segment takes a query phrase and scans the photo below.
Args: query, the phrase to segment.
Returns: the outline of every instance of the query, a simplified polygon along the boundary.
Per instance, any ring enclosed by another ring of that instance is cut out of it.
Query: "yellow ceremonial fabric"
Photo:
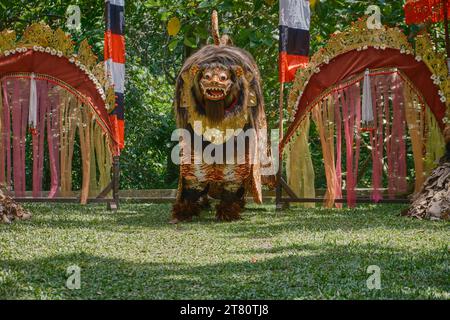
[[[332,97],[330,96],[321,102],[319,106],[313,108],[312,115],[314,121],[318,129],[321,142],[324,161],[325,172],[327,183],[327,190],[325,196],[324,205],[329,208],[333,208],[336,195],[336,189],[337,181],[334,151],[334,134],[335,130],[334,113],[334,106]]]
[[[91,117],[90,125],[89,125],[90,143],[90,182],[89,195],[92,196],[96,196],[99,192],[99,186],[97,182],[96,158],[95,147],[95,139],[97,138],[95,132],[95,125],[96,121],[95,121],[94,117]]]
[[[309,114],[300,125],[298,130],[299,134],[289,150],[286,169],[288,180],[288,184],[298,197],[303,198],[315,198],[315,179],[313,165],[310,151],[308,143],[310,126],[310,118]],[[305,203],[301,204],[297,203],[294,205],[298,205],[306,207],[314,207],[315,203]]]
[[[76,127],[79,120],[77,111],[78,105],[76,99],[66,91],[62,91],[61,94],[60,123],[60,157],[61,179],[61,196],[71,196],[72,190],[72,165],[73,151]]]
[[[80,143],[82,162],[82,183],[80,199],[81,204],[86,204],[88,200],[90,185],[91,173],[90,175],[91,167],[91,149],[90,147],[91,141],[90,137],[91,115],[87,109],[87,105],[77,109],[80,114],[80,120],[81,120],[78,124]]]
[[[426,176],[424,168],[424,153],[423,155],[424,146],[425,118],[422,106],[417,100],[417,97],[408,85],[404,85],[405,112],[407,124],[412,146],[415,170],[415,193],[419,192],[425,180]]]
[[[109,140],[95,120],[88,107],[81,104],[74,96],[67,92],[61,93],[60,122],[60,138],[61,196],[73,196],[72,191],[72,168],[75,140],[76,132],[78,131],[81,155],[82,171],[81,203],[86,204],[88,200],[89,196],[94,196],[103,190],[111,182],[112,156],[109,146]]]
[[[98,190],[101,191],[109,184],[111,180],[111,176],[110,174],[112,166],[112,156],[110,152],[109,145],[107,138],[104,134],[100,126],[95,122],[93,126],[94,137],[93,138],[93,142],[95,150],[95,156],[97,163],[99,175],[97,187]]]
[[[3,138],[3,106],[2,85],[0,81],[0,156],[2,156],[5,154],[4,151],[5,147],[3,141],[4,141]],[[5,187],[5,181],[0,181],[0,189],[4,187]],[[0,174],[0,177],[4,174],[6,173],[4,172],[3,171],[1,176]]]
[[[81,155],[82,171],[81,201],[82,205],[87,203],[89,196],[94,196],[103,190],[111,182],[112,156],[108,138],[95,120],[88,107],[84,105],[68,92],[64,91],[61,95],[60,118],[60,140],[61,196],[73,196],[72,191],[72,166],[76,132],[78,131]]]
[[[426,114],[427,128],[426,147],[425,164],[425,168],[427,175],[436,167],[439,160],[444,154],[445,150],[445,143],[443,135],[441,129],[440,129],[432,112],[427,107]]]

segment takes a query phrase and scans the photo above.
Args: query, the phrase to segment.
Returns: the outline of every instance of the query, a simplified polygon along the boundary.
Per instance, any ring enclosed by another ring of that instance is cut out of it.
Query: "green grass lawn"
[[[446,222],[419,221],[397,216],[403,206],[376,205],[362,206],[353,210],[336,210],[295,208],[283,213],[276,213],[273,206],[249,206],[242,221],[230,223],[216,223],[213,212],[207,212],[192,222],[175,226],[167,223],[170,216],[170,204],[123,204],[119,213],[106,212],[104,205],[90,206],[45,204],[40,205],[27,205],[34,214],[32,221],[17,222],[9,226],[0,224],[0,299],[227,299],[348,299],[393,298],[408,299],[425,298],[450,299],[450,272],[449,264],[450,224]],[[366,285],[368,265],[378,265],[381,269],[381,290],[369,290]],[[66,289],[67,268],[72,265],[81,267],[81,290]]]

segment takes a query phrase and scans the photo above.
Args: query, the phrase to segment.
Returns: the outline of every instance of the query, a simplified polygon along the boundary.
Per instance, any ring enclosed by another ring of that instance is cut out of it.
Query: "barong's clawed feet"
[[[223,190],[221,194],[221,199],[220,203],[216,207],[216,219],[220,221],[227,221],[227,222],[239,220],[241,219],[241,213],[245,207],[245,199],[244,195],[246,190],[242,187],[236,191],[228,190]]]
[[[191,221],[193,216],[197,216],[201,213],[201,208],[200,204],[196,201],[194,201],[182,200],[175,203],[172,210],[172,219],[170,222],[171,224],[175,224],[182,221]]]

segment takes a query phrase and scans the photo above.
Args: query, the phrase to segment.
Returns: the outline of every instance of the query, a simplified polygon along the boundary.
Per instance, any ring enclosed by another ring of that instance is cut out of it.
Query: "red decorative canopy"
[[[0,32],[0,186],[18,197],[26,197],[28,173],[26,169],[27,139],[27,129],[31,133],[32,175],[32,197],[38,198],[43,196],[44,160],[47,156],[51,182],[48,197],[53,198],[59,196],[67,197],[72,195],[72,162],[76,141],[79,141],[82,167],[82,184],[80,192],[80,201],[84,204],[88,202],[89,196],[107,188],[111,180],[112,157],[119,154],[119,146],[114,129],[111,124],[109,111],[114,102],[114,88],[106,81],[104,63],[98,63],[97,58],[86,40],[82,40],[76,53],[70,36],[60,29],[54,30],[42,23],[34,23],[27,28],[19,39],[15,32],[7,30]]]
[[[447,1],[443,0],[407,0],[404,7],[406,22],[408,24],[417,24],[421,23],[428,22],[436,23],[444,20],[444,7],[446,3],[448,11],[450,8]],[[447,12],[450,13],[450,11]]]

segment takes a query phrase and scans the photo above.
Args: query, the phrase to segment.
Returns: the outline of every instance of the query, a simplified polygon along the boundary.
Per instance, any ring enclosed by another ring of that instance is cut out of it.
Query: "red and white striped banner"
[[[119,144],[121,150],[124,146],[124,100],[125,78],[125,43],[124,30],[125,26],[124,15],[124,8],[125,0],[105,0],[105,9],[106,29],[105,36],[104,57],[106,70],[114,86],[116,97],[115,105],[110,114],[110,118],[116,138]]]

